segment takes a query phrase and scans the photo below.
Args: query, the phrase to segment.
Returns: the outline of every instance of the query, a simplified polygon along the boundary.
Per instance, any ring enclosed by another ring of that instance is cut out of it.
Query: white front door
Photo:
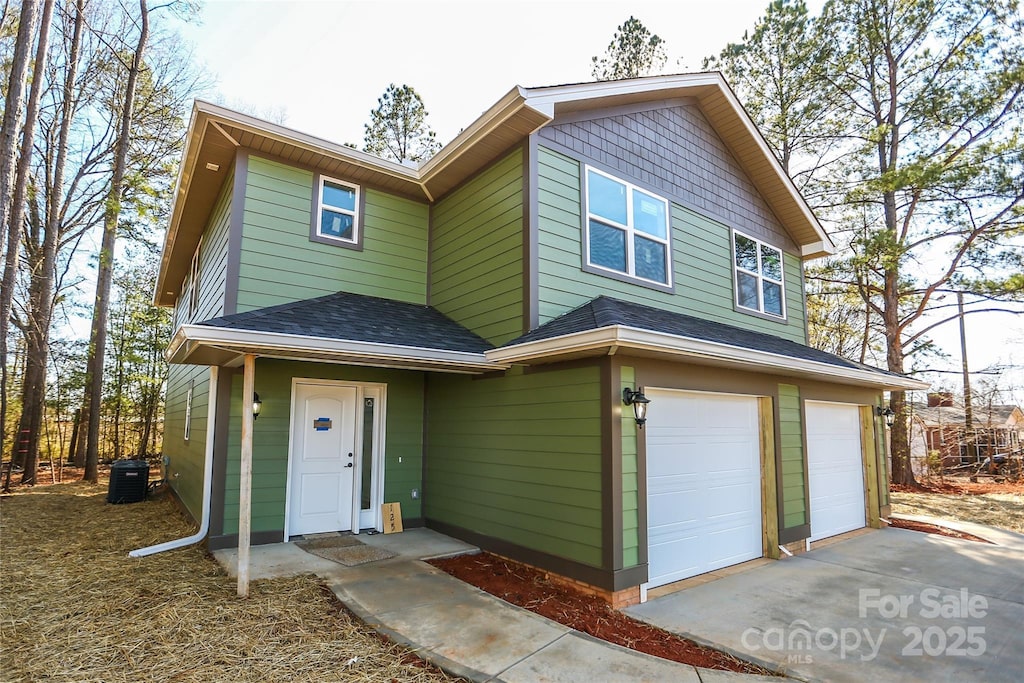
[[[295,384],[292,436],[290,509],[288,535],[296,535],[352,529],[352,518],[356,444],[357,387],[349,386]]]
[[[863,528],[866,524],[863,457],[861,444],[859,406],[846,404],[811,402],[805,403],[805,420],[807,435],[807,453],[811,532],[810,540],[815,541],[852,530]]]
[[[762,556],[762,539],[759,417],[757,397],[689,392],[648,388],[645,393],[651,400],[646,428],[647,493],[649,588],[662,585]]]

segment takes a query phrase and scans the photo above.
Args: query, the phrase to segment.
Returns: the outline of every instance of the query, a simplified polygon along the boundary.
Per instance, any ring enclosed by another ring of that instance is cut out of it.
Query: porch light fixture
[[[896,413],[889,407],[876,406],[875,411],[877,416],[882,417],[885,419],[886,426],[891,428],[895,422]]]
[[[252,410],[254,420],[258,418],[262,410],[263,405],[258,393],[255,392],[253,393]]]
[[[632,405],[636,423],[641,430],[645,422],[648,406],[650,400],[643,394],[642,387],[634,391],[627,387],[623,391],[623,403],[628,406]]]

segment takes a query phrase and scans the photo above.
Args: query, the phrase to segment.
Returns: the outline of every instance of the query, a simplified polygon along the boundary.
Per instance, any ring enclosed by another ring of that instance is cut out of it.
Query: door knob
[[[348,468],[352,468],[354,466],[353,463],[349,463],[344,467]]]

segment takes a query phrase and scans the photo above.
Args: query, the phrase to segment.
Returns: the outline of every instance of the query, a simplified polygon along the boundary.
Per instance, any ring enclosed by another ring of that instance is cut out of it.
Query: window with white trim
[[[359,186],[323,176],[319,176],[318,206],[316,216],[316,236],[348,244],[358,244],[358,226]]]
[[[191,261],[188,282],[187,302],[188,318],[191,319],[195,314],[198,308],[199,296],[200,255],[201,242],[197,246]]]
[[[194,380],[190,380],[186,396],[184,427],[184,440],[187,441],[190,439],[190,433],[194,384]]]
[[[614,272],[640,281],[671,287],[671,258],[669,216],[669,208],[667,200],[593,168],[586,167],[586,185],[587,247],[585,256],[587,265],[598,270]]]
[[[782,250],[733,230],[733,241],[736,303],[739,308],[785,319],[784,274]]]

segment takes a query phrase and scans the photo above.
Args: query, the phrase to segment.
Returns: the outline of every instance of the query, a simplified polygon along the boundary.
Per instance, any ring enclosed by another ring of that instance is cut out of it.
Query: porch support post
[[[255,354],[245,354],[243,370],[242,415],[239,498],[237,591],[239,597],[247,598],[249,589],[249,572],[251,521],[252,450],[253,415],[251,406],[254,387]]]

